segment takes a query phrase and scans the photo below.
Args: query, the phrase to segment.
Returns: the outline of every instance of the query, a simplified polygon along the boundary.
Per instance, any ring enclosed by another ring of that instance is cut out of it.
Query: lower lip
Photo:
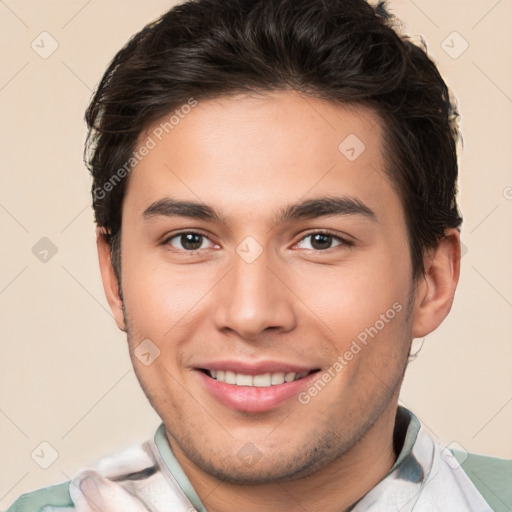
[[[265,387],[261,387],[239,386],[220,382],[210,377],[201,371],[198,371],[200,377],[211,394],[220,402],[230,408],[245,412],[257,413],[270,411],[290,399],[297,396],[309,383],[315,376],[317,372],[312,373],[301,379],[287,383]]]

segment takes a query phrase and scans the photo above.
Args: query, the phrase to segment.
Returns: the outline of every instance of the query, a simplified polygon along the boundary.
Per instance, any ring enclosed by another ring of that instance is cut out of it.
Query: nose
[[[297,324],[292,291],[287,287],[286,278],[277,263],[269,258],[265,250],[255,261],[248,262],[234,252],[231,269],[225,277],[214,290],[213,302],[214,308],[214,319],[217,329],[227,332],[234,332],[244,339],[252,339],[265,332],[285,332],[291,330]]]

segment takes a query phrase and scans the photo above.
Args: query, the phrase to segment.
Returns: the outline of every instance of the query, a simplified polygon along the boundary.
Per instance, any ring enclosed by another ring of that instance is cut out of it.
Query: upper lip
[[[198,364],[195,368],[203,370],[217,370],[231,371],[237,373],[248,375],[259,375],[267,373],[296,373],[311,372],[319,367],[291,364],[287,362],[272,361],[270,360],[253,363],[245,362],[238,360],[224,360],[222,361],[205,362],[204,364]]]

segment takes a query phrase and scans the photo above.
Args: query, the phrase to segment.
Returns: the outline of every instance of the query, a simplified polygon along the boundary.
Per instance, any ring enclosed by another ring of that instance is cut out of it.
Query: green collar
[[[165,427],[163,423],[157,429],[154,437],[154,441],[164,462],[174,478],[196,510],[200,512],[207,512],[207,511],[189,480],[172,451],[167,439]]]

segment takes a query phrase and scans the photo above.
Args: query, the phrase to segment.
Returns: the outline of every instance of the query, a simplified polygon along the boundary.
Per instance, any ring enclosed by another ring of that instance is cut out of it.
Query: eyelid
[[[293,244],[292,249],[308,237],[318,234],[327,235],[339,241],[341,245],[350,247],[354,245],[354,243],[350,236],[341,234],[335,231],[328,229],[314,229],[301,235],[301,237]],[[162,245],[170,245],[169,242],[175,238],[185,234],[197,234],[207,239],[212,244],[217,247],[220,245],[212,240],[209,235],[199,229],[184,229],[165,235],[162,240]],[[206,249],[184,250],[173,248],[178,251],[193,254],[199,251],[203,251]],[[326,252],[339,246],[337,244],[336,246],[321,250],[317,249],[304,249],[307,250],[312,250],[318,252]]]
[[[343,235],[335,231],[328,229],[314,229],[302,235],[300,239],[296,242],[294,244],[292,248],[299,244],[301,242],[308,237],[318,234],[326,235],[330,236],[335,239],[336,239],[341,243],[338,245],[342,245],[350,247],[354,245],[354,242],[349,235]],[[308,250],[313,250],[319,252],[326,252],[338,246],[327,248],[323,250],[313,249],[305,249]]]
[[[217,246],[219,245],[210,238],[210,235],[206,233],[199,229],[192,229],[184,229],[174,232],[165,235],[162,239],[161,244],[170,246],[173,249],[182,252],[190,253],[192,254],[196,252],[206,250],[202,249],[190,250],[188,251],[175,248],[170,245],[170,241],[182,235],[188,234],[192,234],[199,235],[208,240],[212,245]]]

